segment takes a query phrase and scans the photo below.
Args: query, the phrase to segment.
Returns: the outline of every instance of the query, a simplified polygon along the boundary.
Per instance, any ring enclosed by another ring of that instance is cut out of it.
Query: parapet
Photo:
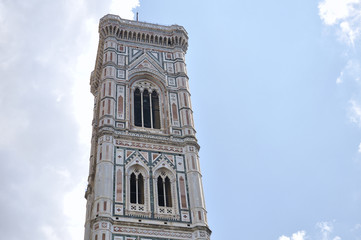
[[[129,42],[140,43],[144,43],[148,45],[146,46],[152,45],[156,47],[159,46],[172,49],[177,47],[182,48],[183,51],[186,52],[188,47],[188,35],[185,29],[181,26],[177,25],[173,25],[167,26],[131,20],[123,19],[116,15],[109,14],[100,19],[99,28],[100,37],[103,38],[110,36],[113,36],[118,39]]]

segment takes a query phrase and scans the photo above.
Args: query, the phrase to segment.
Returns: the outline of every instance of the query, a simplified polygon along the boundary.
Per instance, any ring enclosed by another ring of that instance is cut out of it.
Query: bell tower
[[[90,79],[91,91],[94,96],[94,105],[93,126],[88,184],[85,196],[87,200],[85,228],[85,240],[209,240],[211,232],[208,227],[198,155],[199,148],[195,133],[185,60],[188,43],[187,31],[181,26],[176,25],[166,26],[122,19],[115,15],[106,15],[99,22],[99,42],[95,67]]]

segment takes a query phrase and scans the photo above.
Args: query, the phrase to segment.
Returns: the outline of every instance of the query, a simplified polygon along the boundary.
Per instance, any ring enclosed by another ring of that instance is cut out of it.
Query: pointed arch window
[[[125,182],[126,180],[125,187],[125,197],[124,199],[126,203],[124,207],[125,212],[124,213],[125,215],[150,217],[152,213],[151,208],[150,195],[149,191],[150,187],[149,178],[149,170],[140,165],[136,164],[131,166],[125,170]]]
[[[141,108],[142,102],[142,96],[140,90],[137,88],[134,92],[134,122],[135,126],[142,126],[142,106]]]
[[[176,173],[171,170],[173,169],[164,168],[162,167],[154,172],[153,184],[154,188],[154,217],[162,219],[180,219],[180,215],[179,212],[181,208],[178,197],[177,190],[178,189],[177,184]]]
[[[149,128],[153,127],[152,126],[151,121],[151,106],[150,95],[148,91],[149,90],[144,90],[143,95],[143,123],[144,127]]]
[[[137,175],[133,172],[130,177],[130,202],[136,204],[144,204],[144,179],[141,173],[140,173]]]
[[[157,93],[154,89],[151,95],[152,107],[152,118],[153,128],[158,129],[160,129],[160,115],[159,102],[159,98]]]
[[[134,92],[134,125],[140,127],[151,128],[156,129],[160,129],[160,115],[159,98],[158,93],[154,90],[151,92],[146,89],[142,92],[137,87]]]
[[[169,177],[167,176],[164,178],[163,179],[160,175],[157,180],[158,198],[158,205],[162,207],[172,207],[172,200],[171,187],[171,183]]]

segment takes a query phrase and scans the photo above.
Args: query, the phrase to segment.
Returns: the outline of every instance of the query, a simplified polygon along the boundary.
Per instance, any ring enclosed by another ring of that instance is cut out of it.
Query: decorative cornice
[[[114,232],[123,233],[134,235],[135,234],[139,234],[148,236],[163,237],[170,237],[174,238],[175,237],[179,239],[191,239],[193,234],[189,233],[172,231],[168,231],[155,229],[147,229],[137,228],[118,226],[113,226]]]
[[[106,15],[100,19],[100,26],[108,21],[116,21],[125,26],[133,27],[136,26],[136,27],[144,29],[145,28],[151,30],[155,30],[168,32],[179,31],[183,31],[187,37],[188,40],[188,34],[186,30],[182,26],[174,24],[170,26],[161,25],[157,24],[150,23],[138,21],[129,20],[120,18],[119,16],[111,14]]]
[[[196,138],[192,136],[183,137],[179,137],[166,135],[160,136],[162,135],[157,135],[144,133],[134,132],[126,130],[116,130],[110,127],[102,127],[99,131],[98,138],[104,135],[113,135],[114,139],[116,140],[115,143],[117,145],[117,141],[121,140],[123,141],[146,141],[144,140],[152,141],[152,144],[159,144],[165,147],[161,151],[167,151],[173,148],[175,145],[183,147],[189,145],[196,147],[198,151],[200,148]],[[157,150],[161,150],[160,146]],[[140,147],[147,147],[145,146],[137,146]],[[176,152],[180,153],[178,149]],[[121,135],[121,139],[120,138]]]
[[[109,14],[100,19],[99,27],[99,31],[101,38],[105,38],[109,36],[112,36],[120,40],[136,43],[143,43],[148,46],[151,45],[157,46],[161,46],[168,49],[180,48],[186,53],[188,46],[188,34],[182,26],[176,25],[167,26],[149,23],[130,20],[123,19],[116,15]]]

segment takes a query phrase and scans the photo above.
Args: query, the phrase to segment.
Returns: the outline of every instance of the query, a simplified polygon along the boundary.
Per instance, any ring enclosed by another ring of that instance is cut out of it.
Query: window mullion
[[[150,114],[151,128],[153,128],[153,117],[152,102],[152,93],[151,91],[149,95],[150,107]]]
[[[143,114],[144,116],[143,111],[143,92],[145,91],[141,92],[141,113],[142,127],[144,127],[144,117]]]
[[[138,183],[139,185],[138,180],[138,175],[136,178],[136,204],[138,204],[138,190],[139,192],[138,187]]]
[[[162,179],[163,186],[163,190],[164,194],[163,193],[164,202],[164,206],[167,207],[167,203],[166,198],[167,192],[165,186],[165,181],[166,180]]]

